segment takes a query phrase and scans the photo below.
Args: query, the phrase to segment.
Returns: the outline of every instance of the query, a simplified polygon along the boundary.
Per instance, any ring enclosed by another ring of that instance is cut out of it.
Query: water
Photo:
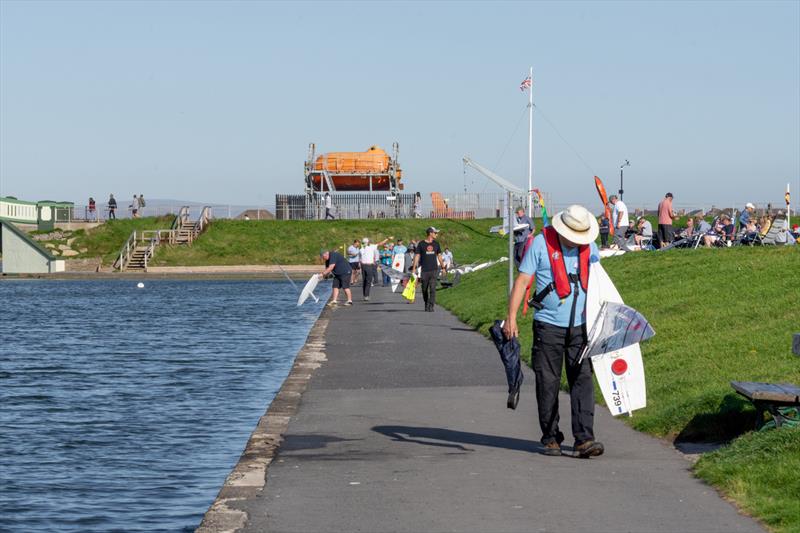
[[[135,281],[0,281],[0,531],[191,531],[197,526],[239,456],[253,428],[284,380],[322,305],[310,301],[297,309],[295,289],[287,282],[259,281],[146,281],[146,288],[137,290]]]

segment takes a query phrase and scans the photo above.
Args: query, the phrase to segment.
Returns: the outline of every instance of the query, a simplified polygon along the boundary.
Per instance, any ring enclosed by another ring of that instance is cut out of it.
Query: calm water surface
[[[241,452],[253,428],[285,378],[323,304],[310,301],[297,309],[295,289],[287,282],[259,281],[147,281],[144,290],[131,281],[65,281],[21,280],[0,283],[0,531],[191,531],[197,526]]]

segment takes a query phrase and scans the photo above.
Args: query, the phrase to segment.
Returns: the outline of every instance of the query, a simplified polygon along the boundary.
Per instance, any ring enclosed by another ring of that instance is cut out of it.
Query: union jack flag
[[[528,76],[521,82],[520,87],[520,91],[524,92],[526,89],[530,90],[532,86],[532,80],[530,76]]]

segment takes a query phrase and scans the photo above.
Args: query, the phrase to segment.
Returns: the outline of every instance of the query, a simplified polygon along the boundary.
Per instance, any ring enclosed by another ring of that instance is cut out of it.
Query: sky
[[[89,195],[104,201],[108,194],[252,205],[272,205],[275,193],[301,193],[308,143],[315,142],[318,152],[364,150],[376,144],[388,149],[398,141],[406,191],[485,192],[497,190],[475,171],[463,172],[464,154],[524,187],[527,183],[527,97],[518,88],[531,66],[534,72],[534,183],[559,204],[597,202],[592,176],[600,175],[610,192],[618,188],[620,164],[626,159],[625,198],[628,205],[653,205],[670,190],[677,205],[738,205],[747,201],[780,203],[788,181],[800,199],[800,2],[454,2],[354,3],[46,1],[26,2],[0,0],[0,194],[32,200],[71,200],[84,205]]]

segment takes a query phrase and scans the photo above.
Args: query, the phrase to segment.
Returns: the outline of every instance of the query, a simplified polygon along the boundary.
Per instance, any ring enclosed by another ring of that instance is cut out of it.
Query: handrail
[[[196,237],[203,232],[206,227],[210,222],[211,214],[211,206],[204,206],[199,216],[197,221],[194,225],[193,231],[192,240]]]
[[[113,266],[121,271],[124,271],[129,261],[136,244],[137,236],[137,231],[134,231],[129,237],[120,250],[118,257]]]
[[[159,242],[158,236],[150,239],[150,242],[146,250],[143,258],[144,262],[144,270],[147,271],[148,265],[148,261],[154,254],[155,249]]]
[[[182,206],[178,214],[173,221],[171,228],[172,230],[179,229],[188,222],[189,218],[189,214],[190,206]]]
[[[176,241],[177,230],[158,229],[156,230],[143,230],[140,232],[141,236],[141,241],[144,242],[155,239],[157,245],[161,243],[161,241],[165,241],[169,244],[174,244]]]

